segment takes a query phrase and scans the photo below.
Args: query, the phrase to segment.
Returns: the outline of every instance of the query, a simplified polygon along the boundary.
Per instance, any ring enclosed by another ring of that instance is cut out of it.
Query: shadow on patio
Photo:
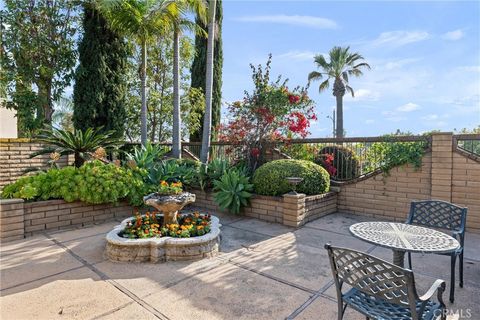
[[[216,258],[192,262],[171,262],[158,264],[136,263],[113,263],[103,258],[104,236],[117,222],[112,222],[83,229],[46,234],[2,246],[1,293],[1,319],[67,319],[244,319],[336,319],[335,290],[326,251],[323,247],[326,243],[358,249],[391,261],[391,251],[374,246],[349,236],[348,226],[368,218],[340,213],[336,213],[311,222],[298,230],[253,219],[218,214],[223,225],[222,232],[221,254]],[[480,293],[480,235],[467,234],[465,260],[465,287],[456,289],[456,303],[446,305],[451,311],[458,311],[465,318],[480,314],[480,306],[474,302]],[[414,269],[419,292],[423,293],[437,277],[447,280],[447,292],[450,267],[448,256],[414,255]],[[365,319],[356,312],[349,311],[344,319]],[[448,300],[445,292],[444,301]]]

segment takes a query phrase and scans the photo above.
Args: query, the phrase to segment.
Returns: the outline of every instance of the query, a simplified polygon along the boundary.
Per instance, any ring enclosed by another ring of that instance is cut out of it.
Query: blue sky
[[[224,0],[223,44],[224,48],[223,98],[226,102],[242,99],[244,90],[253,88],[249,63],[265,63],[269,52],[273,54],[272,68],[274,80],[279,73],[290,79],[289,86],[305,85],[308,73],[314,70],[313,55],[327,53],[334,45],[350,46],[352,50],[361,53],[373,68],[362,77],[349,80],[356,93],[356,98],[346,97],[344,103],[344,125],[348,136],[360,136],[381,135],[399,130],[419,133],[435,129],[445,131],[466,127],[471,128],[480,125],[480,2],[473,1],[467,2],[441,2],[334,1],[240,1]],[[331,135],[331,121],[325,117],[330,114],[336,102],[330,92],[318,93],[318,82],[310,88],[310,95],[315,101],[319,120],[311,126],[312,137],[323,137]]]

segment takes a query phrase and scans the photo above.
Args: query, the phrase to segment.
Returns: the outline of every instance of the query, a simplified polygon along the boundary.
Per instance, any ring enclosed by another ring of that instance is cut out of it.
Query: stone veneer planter
[[[129,239],[121,237],[118,235],[125,227],[130,218],[123,220],[121,224],[117,226],[107,234],[106,239],[107,243],[106,248],[106,254],[109,259],[113,261],[126,262],[159,262],[185,260],[195,260],[213,256],[217,254],[219,249],[220,225],[219,220],[216,216],[211,216],[211,228],[210,232],[202,236],[187,238],[175,238],[169,237],[142,239]]]

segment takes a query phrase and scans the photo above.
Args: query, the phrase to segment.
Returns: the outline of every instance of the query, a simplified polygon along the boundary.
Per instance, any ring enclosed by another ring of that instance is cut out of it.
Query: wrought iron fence
[[[408,158],[411,154],[411,150],[424,151],[431,147],[430,136],[383,136],[381,137],[362,137],[348,138],[302,139],[294,140],[281,144],[278,149],[292,158],[299,159],[310,160],[322,165],[328,170],[329,167],[335,169],[329,170],[333,180],[340,181],[348,181],[388,167],[391,162],[402,161],[402,157]]]
[[[344,138],[340,139],[334,138],[294,139],[288,141],[265,144],[265,148],[270,150],[271,158],[289,158],[313,161],[324,166],[328,171],[329,166],[335,168],[329,171],[334,181],[347,181],[370,173],[385,168],[392,157],[401,157],[405,150],[415,148],[424,150],[430,148],[430,136],[383,136],[381,137],[366,137]],[[245,155],[241,145],[222,142],[211,142],[210,159],[220,158],[235,161],[241,160]],[[181,147],[199,159],[201,142],[183,142]],[[136,144],[127,144],[123,149],[127,151],[133,149]],[[170,144],[161,143],[166,149],[170,149]]]
[[[459,134],[453,136],[454,140],[454,145],[456,148],[468,153],[476,156],[480,156],[480,134]]]

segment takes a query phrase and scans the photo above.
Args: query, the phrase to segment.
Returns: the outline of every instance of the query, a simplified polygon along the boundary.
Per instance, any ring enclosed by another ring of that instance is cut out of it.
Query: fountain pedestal
[[[188,204],[195,202],[196,197],[195,194],[190,193],[186,192],[182,192],[181,194],[175,195],[161,195],[157,193],[152,193],[144,197],[144,203],[148,205],[153,207],[163,214],[164,217],[163,222],[163,227],[167,224],[178,224],[177,216],[179,211]]]

